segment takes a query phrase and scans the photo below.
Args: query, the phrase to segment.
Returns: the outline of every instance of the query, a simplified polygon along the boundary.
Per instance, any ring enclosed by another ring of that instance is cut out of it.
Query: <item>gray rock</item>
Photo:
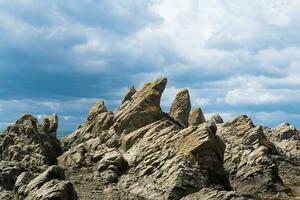
[[[65,178],[65,172],[63,168],[59,166],[55,166],[55,165],[48,168],[48,169],[35,178],[29,182],[26,188],[25,194],[26,193],[28,194],[35,189],[40,187],[46,183],[47,182],[53,179],[62,180],[66,179]]]
[[[212,116],[211,117],[209,121],[213,123],[218,124],[224,123],[223,119],[220,115],[220,114],[217,113]]]
[[[172,117],[185,127],[187,127],[190,110],[191,108],[190,97],[189,93],[187,89],[183,89],[179,91],[176,96],[175,99],[172,104],[171,107],[169,115]]]
[[[52,199],[59,200],[76,200],[78,199],[77,194],[73,187],[72,183],[68,181],[52,180],[50,180],[50,181],[44,184],[39,188],[38,189],[31,192],[29,194],[25,199],[26,200],[48,200]]]

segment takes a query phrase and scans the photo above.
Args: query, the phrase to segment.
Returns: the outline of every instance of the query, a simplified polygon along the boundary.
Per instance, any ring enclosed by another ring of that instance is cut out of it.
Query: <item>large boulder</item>
[[[170,109],[169,115],[179,122],[183,127],[187,127],[190,110],[191,108],[190,97],[189,93],[187,89],[181,89],[177,94],[174,101],[173,102]]]

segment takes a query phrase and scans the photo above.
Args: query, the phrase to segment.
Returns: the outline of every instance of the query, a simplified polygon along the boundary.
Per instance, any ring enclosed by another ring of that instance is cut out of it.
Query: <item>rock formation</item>
[[[215,123],[215,124],[219,124],[224,123],[223,119],[220,115],[220,114],[217,113],[212,116],[211,117],[209,121]]]
[[[175,99],[172,104],[171,107],[169,115],[179,122],[179,123],[185,127],[187,127],[190,110],[191,108],[190,97],[189,93],[187,89],[183,89],[179,91],[175,98]]]
[[[45,119],[41,125],[31,115],[25,115],[12,126],[7,129],[0,139],[1,144],[0,153],[2,160],[0,164],[0,199],[110,199],[140,200],[191,199],[217,200],[230,199],[235,200],[258,199],[291,199],[299,195],[300,178],[299,147],[300,138],[299,131],[294,127],[288,124],[284,124],[276,128],[265,128],[255,125],[248,116],[241,116],[230,122],[224,122],[220,115],[215,114],[207,123],[200,107],[190,113],[191,106],[189,94],[186,89],[180,91],[176,96],[169,114],[163,112],[160,106],[160,100],[167,83],[167,78],[160,78],[151,83],[146,83],[138,92],[132,87],[126,95],[120,106],[113,112],[107,110],[104,101],[100,100],[92,107],[85,122],[75,131],[60,142],[56,138],[58,119],[56,115]]]
[[[196,108],[193,112],[190,113],[188,121],[188,125],[191,126],[196,126],[206,122],[205,118],[202,111],[200,107]]]
[[[60,143],[56,136],[56,133],[58,125],[58,119],[57,115],[53,115],[50,117],[44,119],[42,124],[39,124],[37,119],[29,115],[24,115],[13,125],[8,127],[2,135],[0,135],[0,154],[1,158],[0,165],[0,194],[1,199],[28,199],[32,200],[39,199],[76,199],[76,195],[71,182],[64,181],[64,171],[59,167],[53,166],[46,170],[49,166],[57,163],[57,158],[62,152]],[[66,197],[70,197],[73,188],[73,195],[72,198],[64,198]],[[51,184],[47,182],[53,180],[55,181]],[[45,170],[45,172],[37,176],[37,175]]]

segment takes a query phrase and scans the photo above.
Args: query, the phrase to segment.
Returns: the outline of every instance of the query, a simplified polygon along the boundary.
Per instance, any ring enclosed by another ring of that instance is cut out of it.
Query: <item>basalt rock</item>
[[[172,104],[171,107],[169,115],[172,117],[185,127],[187,127],[190,110],[191,108],[190,97],[189,93],[187,89],[182,89],[184,90],[180,90],[176,96],[175,99]]]

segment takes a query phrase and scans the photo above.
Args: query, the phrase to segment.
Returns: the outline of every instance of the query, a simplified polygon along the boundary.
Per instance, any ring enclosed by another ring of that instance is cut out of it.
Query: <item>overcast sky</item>
[[[119,104],[129,85],[134,85],[138,88],[146,81],[152,80],[159,76],[167,76],[169,80],[162,102],[163,109],[167,111],[177,91],[181,88],[189,88],[193,107],[200,106],[207,116],[218,111],[227,121],[241,114],[246,114],[252,117],[255,123],[273,127],[287,121],[300,128],[300,1],[294,0],[150,0],[80,0],[0,0],[0,129],[2,129],[25,113],[31,113],[40,119],[56,111],[60,117],[60,130],[73,130],[84,120],[90,107],[99,99],[104,99],[108,107],[112,110]]]

